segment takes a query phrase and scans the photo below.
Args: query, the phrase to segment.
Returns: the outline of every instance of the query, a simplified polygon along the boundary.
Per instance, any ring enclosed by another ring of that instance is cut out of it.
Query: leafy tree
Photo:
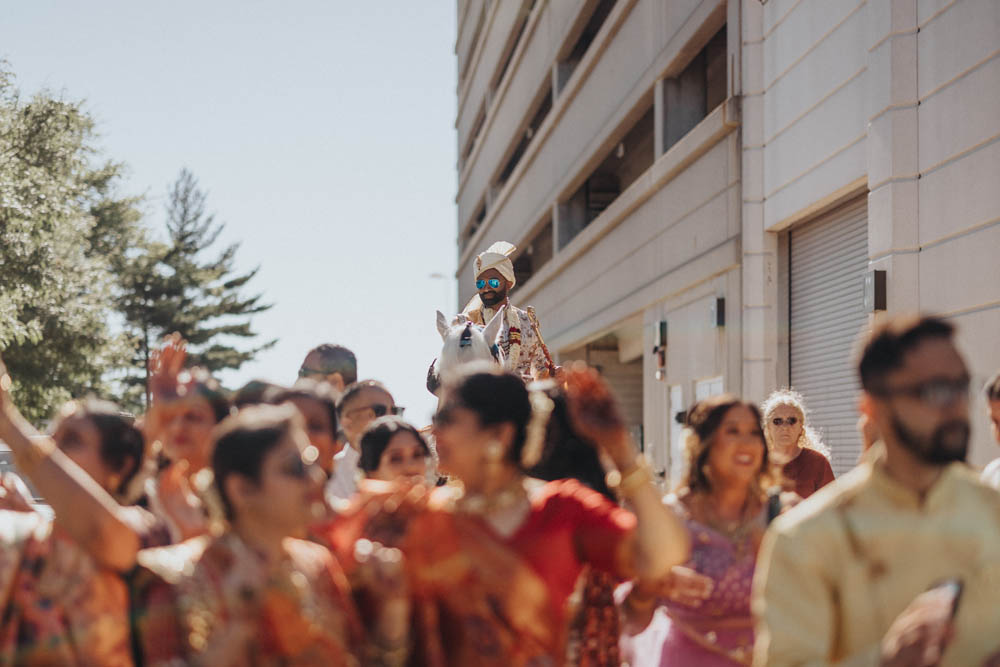
[[[243,297],[240,292],[257,273],[257,269],[241,274],[233,274],[238,244],[229,245],[212,257],[206,258],[224,228],[205,208],[207,196],[191,172],[184,168],[169,190],[166,209],[168,242],[147,242],[141,254],[123,262],[120,271],[122,291],[119,303],[130,331],[138,343],[133,365],[138,372],[127,380],[134,388],[142,388],[148,403],[148,361],[151,352],[165,335],[177,330],[188,342],[191,362],[214,371],[237,368],[263,350],[272,346],[275,340],[247,349],[239,349],[228,342],[231,338],[250,339],[257,335],[251,328],[250,316],[269,309],[272,305],[261,303],[261,294]]]
[[[116,195],[123,167],[113,163],[96,164],[94,122],[79,104],[42,93],[23,101],[5,62],[0,62],[0,349],[14,379],[18,404],[27,417],[37,422],[51,416],[58,405],[72,396],[108,393],[104,373],[126,361],[128,353],[125,337],[114,335],[107,324],[113,317],[113,257],[124,255],[139,236],[137,200]]]

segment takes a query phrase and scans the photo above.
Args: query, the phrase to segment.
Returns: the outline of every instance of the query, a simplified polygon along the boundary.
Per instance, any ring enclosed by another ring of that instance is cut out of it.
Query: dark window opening
[[[539,271],[541,267],[553,257],[553,233],[551,220],[549,220],[514,260],[514,269],[517,282],[517,286],[527,283],[533,275]]]
[[[576,67],[580,63],[614,7],[616,0],[600,0],[595,7],[593,12],[574,45],[567,56],[559,62],[557,70],[558,78],[558,87],[556,94],[560,92],[572,75]]]
[[[561,249],[603,212],[637,179],[654,163],[654,124],[653,109],[651,105],[636,124],[632,127],[573,195],[559,207],[558,245]]]
[[[471,131],[465,148],[462,155],[462,163],[460,171],[463,169],[472,153],[482,131],[485,121],[485,107],[480,111]]]
[[[481,32],[484,26],[486,15],[488,12],[488,3],[484,3],[480,11],[474,31],[473,37],[469,44],[469,47],[464,59],[462,60],[459,75],[460,84],[464,82],[466,76],[480,37]]]
[[[551,82],[545,86],[545,92],[538,103],[538,107],[525,129],[509,159],[498,176],[495,186],[498,192],[507,181],[520,161],[538,130],[552,108],[552,97]]]
[[[726,99],[727,83],[727,38],[726,29],[724,25],[678,76],[664,81],[664,142],[663,151],[667,150],[683,137],[714,109]]]
[[[494,91],[501,84],[504,78],[519,44],[527,27],[528,19],[535,5],[537,0],[532,0],[532,2],[524,3],[520,10],[512,33],[514,36],[507,46],[506,54],[502,57],[503,62],[491,87]]]
[[[473,238],[485,219],[487,210],[485,201],[480,207],[473,219],[471,223],[467,228],[461,239],[461,246],[463,250]]]

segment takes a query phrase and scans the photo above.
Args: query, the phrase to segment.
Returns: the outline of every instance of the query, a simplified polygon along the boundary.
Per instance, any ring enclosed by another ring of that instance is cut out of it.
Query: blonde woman
[[[791,483],[796,494],[804,499],[835,479],[829,460],[829,452],[816,433],[807,423],[807,412],[803,398],[799,393],[791,389],[781,389],[773,392],[761,406],[764,423],[764,431],[772,461],[781,466],[784,477]]]

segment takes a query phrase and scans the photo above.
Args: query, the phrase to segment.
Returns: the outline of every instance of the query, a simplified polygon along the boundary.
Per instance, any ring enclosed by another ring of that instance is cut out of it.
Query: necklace
[[[512,508],[528,501],[528,494],[523,479],[516,478],[510,484],[496,492],[491,494],[478,493],[472,494],[465,493],[463,488],[456,500],[456,508],[460,511],[471,514],[482,515],[488,515]]]
[[[742,545],[749,534],[758,523],[759,516],[751,511],[753,504],[748,496],[736,519],[725,519],[719,516],[710,497],[705,495],[699,495],[697,505],[699,519],[709,527],[722,535],[728,540],[738,547]]]

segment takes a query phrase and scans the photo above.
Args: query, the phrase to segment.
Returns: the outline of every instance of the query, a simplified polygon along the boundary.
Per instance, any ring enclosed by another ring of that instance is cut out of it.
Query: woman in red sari
[[[633,446],[609,390],[593,370],[577,368],[567,372],[569,410],[576,431],[601,449],[614,464],[618,491],[629,503],[631,513],[575,480],[544,482],[525,475],[544,449],[546,426],[552,403],[541,391],[531,396],[519,377],[493,369],[471,371],[447,385],[434,430],[441,471],[461,481],[461,492],[446,486],[434,491],[425,505],[406,502],[417,495],[404,489],[382,501],[383,512],[370,519],[372,500],[334,531],[334,541],[349,546],[358,535],[391,536],[400,523],[406,524],[398,543],[405,554],[415,606],[415,663],[430,665],[555,665],[564,663],[570,597],[586,565],[620,578],[661,575],[688,556],[689,542],[682,523],[662,505],[648,468]]]
[[[311,517],[322,512],[322,470],[315,464],[316,450],[310,446],[300,414],[291,406],[252,406],[225,420],[217,430],[211,462],[213,481],[209,489],[225,517],[225,524],[208,534],[171,547],[141,551],[138,562],[153,575],[143,589],[142,600],[145,613],[138,622],[146,665],[186,664],[237,665],[358,665],[364,655],[362,633],[342,570],[324,547],[304,539]],[[373,633],[375,650],[405,646],[409,607],[396,599],[407,595],[404,586],[380,599],[381,614]]]

